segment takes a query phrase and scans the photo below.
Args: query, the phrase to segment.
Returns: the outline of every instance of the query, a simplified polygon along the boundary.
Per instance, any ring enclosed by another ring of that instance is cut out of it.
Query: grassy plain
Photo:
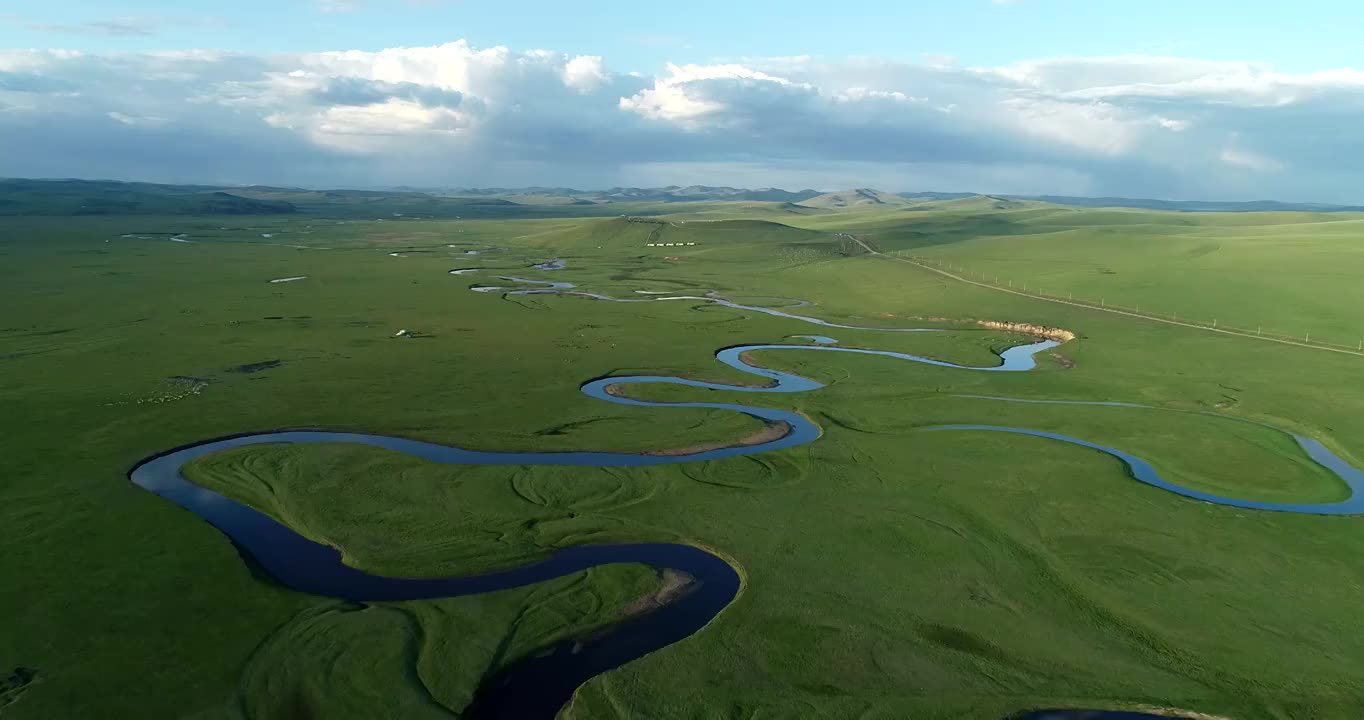
[[[760,361],[821,379],[828,388],[795,396],[648,388],[648,397],[727,399],[802,410],[826,429],[820,442],[777,454],[647,469],[447,468],[364,447],[255,448],[212,457],[193,468],[194,477],[342,547],[351,563],[379,574],[444,575],[518,564],[567,545],[624,540],[681,540],[721,549],[743,569],[748,585],[737,601],[701,634],[588,683],[567,718],[859,717],[998,718],[1034,706],[1176,705],[1245,720],[1359,718],[1364,641],[1354,630],[1364,586],[1358,519],[1259,513],[1198,503],[1133,482],[1111,457],[1034,438],[917,430],[927,425],[981,422],[1057,431],[1136,452],[1179,483],[1248,498],[1332,500],[1346,491],[1280,434],[1241,423],[1158,411],[1007,404],[953,394],[1139,402],[1265,421],[1317,438],[1364,466],[1364,395],[1356,391],[1362,359],[1221,336],[991,292],[866,254],[835,232],[867,234],[885,248],[994,257],[992,242],[1019,259],[1073,249],[1079,262],[1109,263],[1135,292],[1164,283],[1170,258],[1205,240],[1147,230],[1167,216],[1153,212],[1120,240],[1106,214],[1058,231],[1058,210],[807,213],[739,204],[642,222],[609,219],[320,221],[319,217],[0,219],[0,393],[7,450],[0,457],[0,610],[10,621],[0,639],[0,663],[38,670],[7,717],[437,717],[459,712],[483,675],[554,640],[610,622],[657,581],[647,567],[609,567],[544,585],[479,597],[356,607],[290,592],[259,579],[212,527],[126,482],[126,470],[142,456],[182,443],[243,431],[303,425],[403,435],[479,449],[656,449],[723,440],[752,432],[757,422],[720,412],[617,407],[581,396],[578,385],[601,374],[677,374],[723,381],[752,381],[712,360],[715,348],[817,331],[850,345],[900,350],[983,366],[1014,338],[974,327],[977,318],[1063,326],[1081,334],[1034,373],[995,375],[829,353],[769,352]],[[1218,234],[1219,249],[1181,263],[1226,263],[1187,297],[1214,309],[1308,297],[1353,258],[1345,233],[1309,215],[1275,230],[1244,216],[1198,216],[1190,234]],[[836,330],[688,301],[622,305],[567,297],[502,297],[466,289],[491,277],[447,275],[448,269],[481,265],[609,293],[708,289],[774,306],[785,296],[814,301],[803,312],[839,322],[952,328],[942,335]],[[1302,270],[1275,275],[1270,291],[1250,293],[1238,274],[1276,266]],[[1324,329],[1350,330],[1351,313],[1302,303]],[[569,268],[545,273],[524,266],[556,256]],[[697,244],[648,249],[646,241]],[[400,328],[429,337],[394,339]]]
[[[1299,337],[1310,336],[1353,347],[1364,339],[1356,310],[1359,303],[1358,279],[1364,272],[1364,213],[1183,213],[1109,209],[1085,210],[1042,206],[995,213],[961,212],[927,213],[915,218],[909,213],[864,213],[855,230],[888,251],[940,260],[976,273],[1064,297],[1072,293],[1077,298],[1185,318]]]

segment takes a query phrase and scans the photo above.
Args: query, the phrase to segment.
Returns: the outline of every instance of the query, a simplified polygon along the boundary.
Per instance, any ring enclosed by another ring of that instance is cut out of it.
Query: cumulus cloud
[[[1192,197],[1252,196],[1358,202],[1364,163],[1364,72],[1346,69],[1287,74],[1261,64],[1160,57],[1051,58],[993,67],[855,59],[828,61],[809,57],[757,58],[722,64],[671,64],[655,75],[618,72],[602,56],[475,47],[461,41],[427,47],[266,55],[197,51],[97,55],[55,50],[0,51],[0,175],[135,177],[147,179],[343,185],[412,184],[456,185],[670,183],[837,186],[875,184],[894,190],[928,189]]]
[[[454,108],[459,106],[463,98],[462,92],[408,82],[389,82],[351,77],[340,77],[330,78],[322,77],[318,87],[312,93],[312,100],[320,105],[339,106],[371,105],[385,103],[391,100],[404,100],[424,106]],[[308,77],[303,72],[291,77]]]
[[[568,61],[564,68],[564,83],[583,92],[589,92],[603,84],[608,78],[602,58],[598,56],[578,56]]]

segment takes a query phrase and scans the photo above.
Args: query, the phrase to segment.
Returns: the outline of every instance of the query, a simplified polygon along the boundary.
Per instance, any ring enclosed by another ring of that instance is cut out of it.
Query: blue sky
[[[622,70],[655,71],[665,62],[704,62],[748,56],[817,55],[913,59],[927,55],[951,56],[966,65],[998,65],[1037,57],[1143,54],[1193,55],[1205,59],[1262,61],[1289,72],[1358,62],[1364,4],[1353,0],[1317,0],[1292,5],[1241,0],[963,0],[923,2],[885,0],[833,3],[823,0],[689,0],[681,3],[599,0],[580,4],[547,0],[245,0],[193,3],[182,0],[50,0],[0,13],[0,47],[67,47],[92,51],[209,48],[257,52],[363,49],[436,44],[462,38],[479,47],[502,45],[519,50],[549,48],[565,52],[604,55]]]
[[[1131,196],[1183,199],[1264,199],[1364,203],[1364,56],[1359,51],[1364,5],[1356,0],[1306,0],[1290,5],[1224,0],[959,0],[948,2],[691,0],[685,3],[449,0],[244,0],[192,3],[181,0],[48,0],[0,7],[0,176],[117,178],[168,182],[263,183],[315,186],[727,185]]]

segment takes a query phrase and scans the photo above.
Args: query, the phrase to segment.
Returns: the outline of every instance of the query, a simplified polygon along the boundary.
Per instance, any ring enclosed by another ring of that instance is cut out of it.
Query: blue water
[[[631,467],[678,464],[747,456],[800,446],[820,438],[820,427],[797,412],[722,402],[668,402],[639,400],[610,394],[611,386],[667,383],[708,391],[747,393],[798,393],[824,387],[810,378],[744,363],[745,352],[833,352],[878,356],[963,371],[1020,372],[1036,368],[1035,354],[1059,345],[1047,339],[1004,351],[997,366],[972,367],[900,352],[838,347],[831,345],[751,344],[720,349],[714,357],[731,368],[763,379],[764,387],[743,387],[668,376],[607,377],[585,383],[580,390],[589,397],[618,405],[730,410],[790,428],[782,437],[752,445],[720,448],[683,456],[600,452],[488,452],[373,434],[302,430],[266,432],[210,440],[165,452],[140,463],[129,474],[134,483],[199,515],[232,539],[279,582],[303,592],[363,602],[461,596],[526,586],[605,564],[635,562],[675,570],[693,578],[689,591],[655,611],[628,619],[601,634],[569,640],[485,680],[464,716],[471,718],[553,718],[579,685],[594,676],[679,641],[702,628],[734,600],[741,586],[738,572],[721,558],[694,546],[678,543],[575,546],[519,568],[474,576],[443,578],[398,578],[377,576],[345,565],[337,549],[313,542],[256,510],[187,481],[180,470],[191,460],[228,449],[261,444],[349,443],[379,447],[439,463],[471,465],[536,465]],[[1346,482],[1354,493],[1348,501],[1323,504],[1268,503],[1227,498],[1182,487],[1163,479],[1149,462],[1123,451],[1065,435],[1023,428],[966,424],[929,427],[923,431],[967,431],[1015,433],[1054,440],[1103,452],[1122,461],[1136,480],[1194,499],[1242,508],[1318,514],[1364,513],[1364,475],[1314,440],[1294,435],[1307,455]],[[475,291],[514,294],[567,294],[618,302],[696,300],[831,327],[853,327],[707,296],[661,296],[625,300],[572,291],[573,284],[502,277],[511,282],[545,286],[520,289],[474,286]],[[991,400],[1147,408],[1136,404],[1029,400],[981,397]],[[1081,717],[1082,711],[1040,711],[1031,718],[1058,716]],[[855,328],[896,332],[929,331],[915,328]],[[1090,717],[1137,717],[1141,715],[1101,714]],[[804,336],[818,343],[831,337]]]
[[[972,430],[1016,433],[1055,440],[1101,451],[1120,459],[1126,464],[1134,478],[1150,485],[1194,499],[1232,507],[1269,511],[1322,515],[1345,515],[1364,514],[1364,472],[1354,467],[1314,439],[1280,429],[1265,423],[1204,411],[1157,408],[1153,406],[1125,402],[1041,400],[987,396],[957,395],[962,397],[1018,403],[1060,405],[1097,406],[1131,408],[1209,416],[1264,427],[1290,436],[1308,457],[1340,479],[1351,491],[1350,498],[1330,503],[1288,503],[1248,500],[1213,494],[1178,485],[1162,478],[1146,461],[1120,450],[1059,434],[1019,428],[977,425],[957,425],[932,427],[925,430]]]

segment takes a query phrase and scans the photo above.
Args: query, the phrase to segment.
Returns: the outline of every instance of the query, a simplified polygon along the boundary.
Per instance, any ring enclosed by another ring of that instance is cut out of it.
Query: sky
[[[685,3],[446,0],[235,0],[231,3],[178,0],[0,0],[0,176],[109,178],[173,182],[365,187],[712,185],[831,189],[869,186],[884,189],[1234,200],[1255,199],[1364,203],[1364,62],[1356,30],[1364,26],[1364,2],[1304,0],[1291,6],[1252,0],[954,0],[950,2],[691,0]]]

